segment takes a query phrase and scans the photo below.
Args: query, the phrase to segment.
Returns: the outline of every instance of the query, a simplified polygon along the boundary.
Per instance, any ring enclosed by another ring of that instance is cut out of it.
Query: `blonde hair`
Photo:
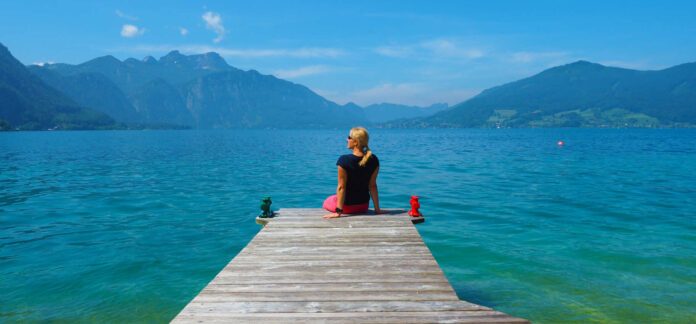
[[[350,130],[350,137],[357,142],[357,145],[364,154],[362,159],[359,163],[360,166],[364,166],[372,155],[372,151],[369,149],[368,145],[369,139],[369,135],[366,129],[362,127],[356,127]]]

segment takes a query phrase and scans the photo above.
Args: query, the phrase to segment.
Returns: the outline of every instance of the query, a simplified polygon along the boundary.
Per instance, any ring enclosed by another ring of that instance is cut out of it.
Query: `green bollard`
[[[259,215],[260,218],[270,218],[274,216],[274,214],[270,207],[272,203],[271,199],[272,198],[267,196],[262,199],[262,203],[260,207],[262,211]]]

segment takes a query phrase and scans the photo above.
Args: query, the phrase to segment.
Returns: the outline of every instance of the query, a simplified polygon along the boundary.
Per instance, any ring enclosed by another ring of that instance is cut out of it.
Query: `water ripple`
[[[695,319],[696,287],[696,163],[695,130],[585,130],[541,129],[537,130],[373,130],[370,146],[381,159],[380,196],[384,207],[408,208],[409,195],[418,194],[428,220],[417,227],[460,297],[540,322],[688,322]],[[320,206],[324,198],[335,191],[335,159],[345,152],[345,130],[219,130],[187,131],[17,132],[0,134],[0,317],[7,321],[109,322],[168,322],[261,228],[253,222],[261,196],[271,195],[276,208]],[[567,144],[561,148],[554,144],[560,139]]]

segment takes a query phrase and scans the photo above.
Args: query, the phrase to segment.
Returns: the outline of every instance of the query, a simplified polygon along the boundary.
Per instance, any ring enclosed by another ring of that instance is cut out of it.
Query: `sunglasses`
[[[349,134],[347,138],[348,140],[352,140],[351,136]]]

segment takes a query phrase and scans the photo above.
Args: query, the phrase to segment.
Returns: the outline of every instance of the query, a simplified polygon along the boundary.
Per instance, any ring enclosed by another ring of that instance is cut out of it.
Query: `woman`
[[[339,217],[343,214],[356,213],[364,212],[368,210],[370,197],[372,197],[375,213],[378,214],[389,212],[380,209],[379,204],[378,191],[376,181],[379,169],[379,160],[368,147],[369,135],[366,129],[359,127],[352,128],[347,139],[347,148],[353,150],[352,154],[341,155],[336,164],[338,167],[338,182],[337,193],[327,198],[323,204],[323,208],[333,213],[325,215],[322,218],[334,218]]]

